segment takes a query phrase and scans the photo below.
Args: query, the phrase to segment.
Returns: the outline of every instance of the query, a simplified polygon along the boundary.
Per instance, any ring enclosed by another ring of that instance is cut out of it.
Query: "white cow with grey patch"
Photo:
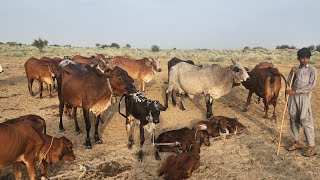
[[[227,67],[222,67],[216,64],[206,67],[200,67],[196,66],[183,62],[180,63],[172,67],[169,74],[169,83],[168,87],[166,91],[166,102],[165,106],[168,107],[168,98],[169,94],[173,91],[177,92],[177,97],[179,106],[181,110],[185,110],[185,109],[182,103],[182,95],[187,94],[193,99],[193,95],[200,94],[204,94],[206,102],[207,110],[207,116],[208,118],[212,116],[212,105],[213,99],[217,99],[226,94],[230,92],[234,84],[240,83],[250,78],[244,67],[240,62],[236,62],[232,60],[233,64]]]

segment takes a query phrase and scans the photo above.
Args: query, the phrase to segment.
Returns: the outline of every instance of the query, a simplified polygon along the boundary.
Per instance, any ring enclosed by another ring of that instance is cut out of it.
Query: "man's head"
[[[297,58],[300,62],[300,65],[305,66],[307,65],[309,61],[311,56],[312,56],[311,53],[310,49],[308,48],[302,48],[298,50],[297,53]]]

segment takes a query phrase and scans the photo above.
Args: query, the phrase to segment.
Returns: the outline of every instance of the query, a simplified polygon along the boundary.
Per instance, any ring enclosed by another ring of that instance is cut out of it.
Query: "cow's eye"
[[[236,72],[240,72],[242,70],[237,67],[235,67],[232,69]]]

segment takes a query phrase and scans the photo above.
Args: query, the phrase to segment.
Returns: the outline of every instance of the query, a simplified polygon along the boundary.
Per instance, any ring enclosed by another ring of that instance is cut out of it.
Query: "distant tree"
[[[310,45],[308,48],[312,51],[313,50],[315,50],[315,46],[314,45]]]
[[[127,48],[131,48],[131,45],[130,44],[126,44],[125,47]]]
[[[120,48],[120,46],[116,43],[111,43],[110,47]]]
[[[157,45],[152,45],[151,47],[151,51],[154,52],[159,52],[160,51],[160,47]]]
[[[5,43],[1,42],[0,42],[1,45]]]
[[[60,47],[60,45],[56,44],[54,44],[49,46]]]
[[[276,49],[296,49],[296,47],[294,46],[284,45],[280,45],[282,46],[276,46]]]
[[[242,49],[244,50],[249,50],[251,48],[247,46]]]
[[[107,48],[109,46],[107,45],[102,45],[99,47],[103,48]]]
[[[316,51],[320,52],[320,45],[317,45],[315,49]]]
[[[18,42],[6,42],[6,45],[13,46],[19,45],[16,43]]]
[[[173,48],[173,50],[176,50],[176,48]]]
[[[42,40],[40,37],[38,40],[34,40],[32,44],[32,46],[34,46],[38,48],[40,52],[43,52],[43,48],[48,45],[48,41],[46,40]]]
[[[98,43],[94,44],[97,46],[95,47],[100,47],[100,44]]]

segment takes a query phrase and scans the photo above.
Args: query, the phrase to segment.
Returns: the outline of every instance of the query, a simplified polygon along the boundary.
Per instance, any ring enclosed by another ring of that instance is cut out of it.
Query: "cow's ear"
[[[234,66],[236,63],[233,59],[232,59],[231,60]]]

